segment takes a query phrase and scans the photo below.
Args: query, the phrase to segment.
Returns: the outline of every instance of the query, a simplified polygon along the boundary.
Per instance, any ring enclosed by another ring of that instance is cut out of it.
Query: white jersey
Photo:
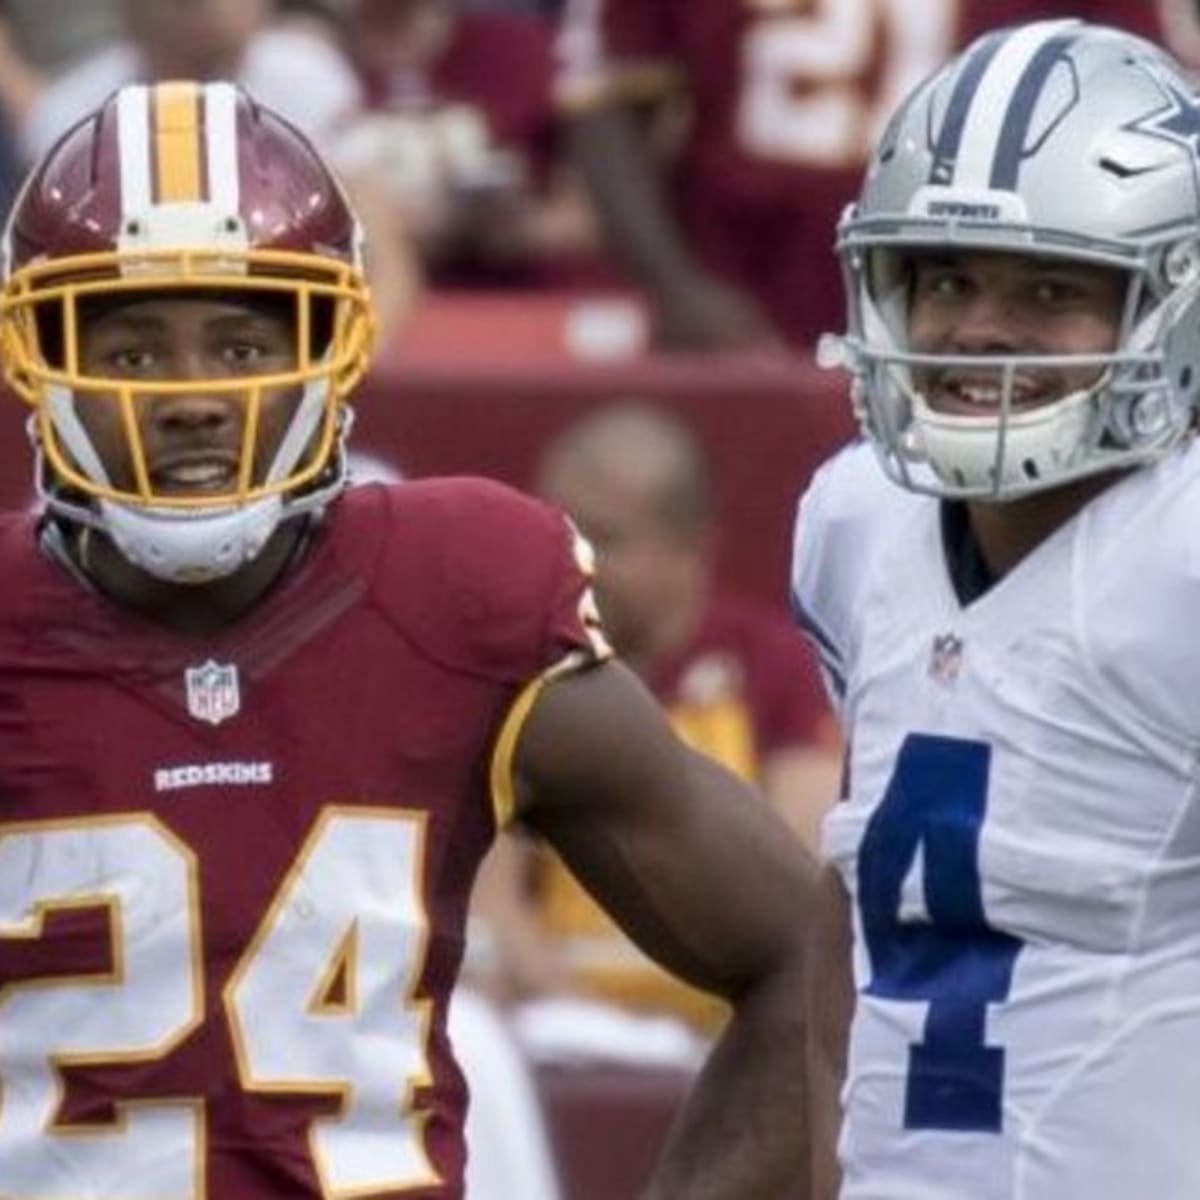
[[[1196,1200],[1200,1195],[1200,640],[1200,446],[1194,444],[1110,487],[980,597],[963,607],[949,579],[936,499],[903,491],[884,478],[868,446],[849,448],[820,470],[800,508],[793,582],[796,611],[818,647],[840,706],[849,745],[847,797],[825,819],[824,846],[853,897],[857,999],[844,1095],[843,1200]]]

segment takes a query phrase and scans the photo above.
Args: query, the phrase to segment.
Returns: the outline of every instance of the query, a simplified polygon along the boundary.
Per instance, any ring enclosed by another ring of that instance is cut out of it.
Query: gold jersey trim
[[[497,829],[507,828],[515,819],[517,805],[513,763],[520,735],[537,699],[545,685],[554,679],[607,660],[611,653],[574,650],[525,685],[518,693],[503,720],[492,755],[489,775],[493,813]]]

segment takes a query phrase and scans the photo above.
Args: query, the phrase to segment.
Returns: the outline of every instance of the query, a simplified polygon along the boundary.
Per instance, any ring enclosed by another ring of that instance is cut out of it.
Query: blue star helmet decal
[[[1129,128],[1155,136],[1159,136],[1187,147],[1194,154],[1200,157],[1200,96],[1190,95],[1172,85],[1168,85],[1171,101],[1170,106],[1132,124]]]

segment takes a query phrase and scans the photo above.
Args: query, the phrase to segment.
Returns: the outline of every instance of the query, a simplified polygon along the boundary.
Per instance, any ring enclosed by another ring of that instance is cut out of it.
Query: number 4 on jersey
[[[1002,1124],[1005,1051],[986,1044],[986,1007],[1007,998],[1021,940],[991,928],[984,914],[978,858],[980,832],[986,809],[991,747],[981,742],[914,734],[904,740],[885,796],[869,822],[860,847],[858,866],[861,920],[872,973],[866,992],[886,999],[929,1002],[923,1041],[910,1047],[904,1121],[906,1129],[1000,1131]],[[927,919],[911,919],[901,914],[903,886],[919,855]]]

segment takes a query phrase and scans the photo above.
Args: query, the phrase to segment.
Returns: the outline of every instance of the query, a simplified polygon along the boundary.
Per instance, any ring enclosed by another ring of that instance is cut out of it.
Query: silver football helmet
[[[1200,384],[1200,105],[1184,72],[1166,53],[1144,40],[1110,29],[1070,20],[1041,22],[986,34],[913,92],[895,115],[875,152],[859,199],[843,215],[837,240],[848,292],[848,333],[822,341],[818,361],[850,368],[855,413],[890,476],[906,487],[939,495],[1009,499],[1099,472],[1151,461],[1173,446],[1193,427]],[[1088,356],[1012,354],[917,354],[907,339],[912,256],[929,250],[1014,252],[1119,268],[1129,280],[1120,327],[1113,352]],[[940,413],[919,390],[922,375],[944,371],[995,371],[998,402],[976,414]],[[1090,385],[1034,409],[1014,402],[1017,373],[1094,366]]]

